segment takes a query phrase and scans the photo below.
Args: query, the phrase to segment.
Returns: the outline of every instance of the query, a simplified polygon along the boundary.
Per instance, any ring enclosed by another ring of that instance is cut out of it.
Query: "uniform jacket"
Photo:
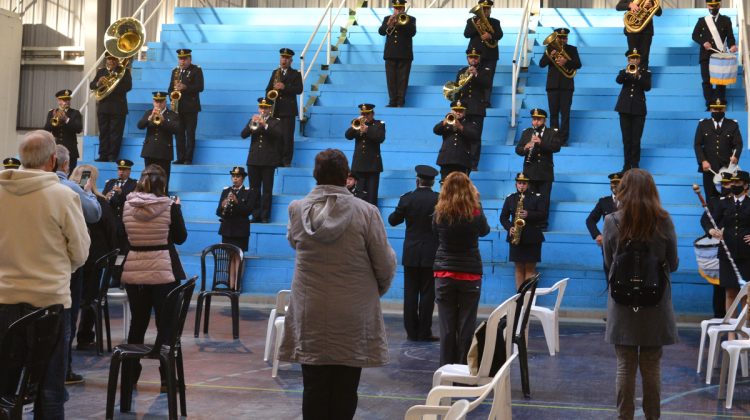
[[[279,95],[275,102],[274,117],[292,117],[297,116],[299,112],[297,102],[297,95],[301,94],[303,90],[303,82],[300,72],[289,67],[286,71],[286,75],[278,68],[272,72],[268,83],[266,87],[266,93],[273,89],[276,70],[278,70],[281,83],[283,83],[285,87],[279,91]]]
[[[132,80],[131,71],[128,67],[122,79],[114,90],[106,97],[97,103],[97,113],[102,114],[124,115],[128,113],[128,106],[126,94],[132,89]],[[97,82],[100,78],[109,74],[106,68],[99,68],[93,80],[90,84],[90,90],[97,90]],[[121,67],[118,67],[118,72]]]
[[[668,278],[669,284],[665,289],[660,303],[656,306],[642,307],[636,312],[629,306],[618,304],[613,301],[608,290],[607,317],[605,333],[605,341],[610,344],[617,345],[642,346],[663,346],[679,342],[672,303],[671,280]],[[654,233],[648,249],[656,255],[659,260],[665,262],[669,272],[677,271],[679,260],[677,254],[677,240],[673,222],[669,218],[662,222],[661,230],[667,234],[665,238],[660,237]],[[619,239],[619,231],[614,222],[612,217],[618,217],[618,212],[606,216],[603,231],[603,248],[605,271],[609,273],[615,256]]]
[[[555,64],[548,58],[546,54],[543,54],[539,62],[540,68],[548,67],[546,86],[546,90],[551,90],[555,89],[564,90],[574,90],[574,78],[567,78],[560,72]],[[582,64],[576,47],[571,45],[564,45],[564,49],[570,58],[564,66],[566,69],[573,70],[581,69]]]
[[[466,108],[465,115],[471,115],[486,116],[487,103],[485,97],[487,90],[491,88],[492,82],[492,77],[490,69],[479,65],[477,68],[477,76],[472,78],[456,96],[456,99],[460,100]],[[460,75],[468,70],[468,66],[462,68],[457,74],[455,82],[458,82]]]
[[[289,218],[287,238],[296,255],[291,298],[285,317],[285,330],[279,356],[280,360],[311,365],[341,365],[355,367],[372,367],[385,365],[388,361],[387,338],[379,299],[389,289],[396,270],[396,256],[388,241],[384,225],[377,207],[353,196],[343,186],[317,185],[304,199],[292,201],[288,207]]]
[[[408,192],[400,197],[399,202],[394,212],[388,217],[388,221],[391,226],[397,226],[406,220],[406,228],[402,256],[402,265],[409,267],[432,267],[438,243],[437,237],[432,228],[432,218],[439,194],[428,187],[418,187],[415,191]]]
[[[524,146],[531,141],[532,136],[534,129],[530,127],[524,130],[515,150],[519,156],[524,156],[524,160],[523,171],[526,176],[533,181],[554,181],[554,168],[553,153],[559,152],[561,147],[560,141],[557,135],[557,130],[549,127],[545,127],[542,136],[541,143],[536,146],[529,152],[524,150]]]
[[[740,129],[736,121],[725,118],[721,121],[721,126],[717,131],[713,119],[709,118],[700,120],[697,127],[694,142],[694,147],[696,158],[698,162],[698,172],[703,172],[701,163],[705,160],[709,162],[713,170],[718,172],[720,168],[727,166],[734,151],[735,158],[739,159],[743,149],[743,142]]]
[[[713,217],[716,212],[717,206],[722,205],[721,196],[718,197],[714,196],[710,196],[706,198],[709,211]],[[706,234],[709,235],[709,231],[714,228],[714,227],[709,218],[707,213],[704,210],[701,216],[700,222],[701,226]]]
[[[179,79],[186,86],[185,90],[181,91],[182,95],[178,103],[178,112],[193,113],[201,111],[200,98],[199,94],[204,90],[204,79],[202,70],[198,65],[190,64],[183,72],[179,66],[173,69],[171,73],[169,86],[167,91],[170,93],[174,90],[174,83],[175,79]]]
[[[179,129],[179,116],[170,110],[165,108],[162,114],[163,121],[158,126],[147,120],[153,111],[152,109],[146,110],[137,125],[139,129],[147,129],[146,135],[141,153],[141,157],[154,159],[169,160],[173,160],[173,139],[174,135]]]
[[[477,125],[473,122],[468,122],[465,118],[458,121],[465,125],[463,131],[459,132],[450,126],[444,126],[441,121],[435,125],[433,131],[437,135],[442,136],[442,142],[436,163],[441,166],[446,165],[460,165],[466,168],[472,168],[472,160],[471,151],[473,146],[481,141]]]
[[[546,221],[546,211],[544,201],[539,193],[532,193],[527,191],[524,195],[523,207],[528,213],[525,219],[526,223],[522,231],[520,244],[523,245],[542,243],[545,239],[540,225]],[[508,233],[506,236],[506,242],[511,242],[510,229],[514,225],[516,209],[519,201],[520,193],[516,192],[506,196],[500,216],[500,222]]]
[[[253,205],[250,196],[250,191],[243,186],[236,190],[231,187],[227,187],[222,191],[216,211],[216,215],[220,218],[220,223],[219,234],[228,237],[248,237],[250,233],[250,229],[249,216],[252,210]],[[230,192],[233,192],[237,199],[237,203],[227,207],[226,212],[222,204]]]
[[[128,193],[129,194],[134,191],[137,184],[137,181],[129,177],[121,186],[121,192],[113,194],[109,201],[109,205],[115,215],[116,220],[117,246],[123,254],[127,249],[128,247],[127,235],[122,221],[123,209]],[[105,197],[112,190],[118,181],[118,178],[107,180],[102,193]]]
[[[385,122],[378,120],[366,123],[368,127],[367,133],[363,133],[350,127],[345,131],[345,138],[349,140],[355,140],[355,145],[351,168],[351,172],[382,172],[383,168],[380,148],[380,144],[384,142],[386,133]]]
[[[281,165],[282,156],[282,128],[281,121],[277,118],[271,118],[267,119],[268,127],[260,127],[253,132],[250,128],[251,118],[245,126],[241,134],[242,139],[251,137],[251,143],[246,163],[249,166],[270,166],[277,167]]]
[[[646,99],[645,93],[651,89],[651,71],[640,68],[638,77],[630,74],[626,73],[624,69],[621,70],[616,78],[616,82],[622,86],[616,105],[615,110],[619,113],[644,116],[647,114]]]
[[[88,258],[86,264],[88,265],[93,264],[102,256],[118,247],[117,238],[117,218],[114,212],[108,205],[105,198],[96,195],[96,198],[100,205],[102,210],[101,218],[96,223],[87,223],[91,242]]]
[[[491,61],[497,61],[499,58],[499,46],[494,48],[489,48],[484,45],[473,21],[473,18],[468,18],[464,32],[464,37],[470,39],[467,49],[475,48],[481,55],[482,62]],[[491,17],[490,16],[489,21],[494,31],[492,34],[492,40],[498,41],[502,38],[503,34],[499,20]]]
[[[633,0],[619,0],[616,6],[616,10],[621,11],[625,11],[629,10],[628,4]],[[638,33],[648,35],[654,35],[653,22],[653,18],[644,28],[643,30]],[[663,12],[661,6],[655,13],[655,16],[661,16]],[[624,28],[623,32],[628,35],[627,29]]]
[[[472,220],[463,218],[450,224],[444,221],[438,224],[433,218],[432,227],[438,236],[438,246],[433,267],[433,271],[447,271],[476,274],[483,274],[482,260],[478,245],[479,238],[487,235],[491,229],[481,208],[476,211]]]
[[[737,260],[750,258],[750,246],[742,238],[746,235],[750,235],[750,200],[746,195],[738,207],[735,203],[735,198],[731,195],[727,197],[721,197],[712,214],[718,227],[723,230],[723,238],[733,258]],[[723,247],[719,247],[719,255],[724,257],[724,252]]]
[[[391,35],[387,35],[386,31],[388,27],[387,23],[391,15],[385,17],[378,31],[381,36],[386,36],[383,57],[384,59],[407,60],[413,60],[412,38],[416,35],[416,17],[410,16],[409,24],[403,25],[397,25]]]
[[[44,129],[52,133],[57,144],[61,144],[67,148],[70,154],[71,159],[79,157],[77,142],[77,134],[82,131],[82,114],[77,110],[70,108],[66,111],[66,115],[69,119],[67,123],[61,119],[57,127],[53,127],[51,122],[55,109],[48,111],[45,124]]]
[[[612,195],[608,195],[600,198],[595,206],[586,219],[586,226],[593,240],[594,239],[601,234],[597,226],[599,220],[616,211],[616,205]]]
[[[703,17],[699,17],[693,31],[692,38],[699,46],[699,61],[707,61],[715,51],[707,50],[702,46],[706,42],[710,42],[713,48],[718,49],[712,35]],[[730,17],[719,14],[716,18],[715,22],[718,34],[727,49],[737,44],[736,43],[733,32],[733,27]]]

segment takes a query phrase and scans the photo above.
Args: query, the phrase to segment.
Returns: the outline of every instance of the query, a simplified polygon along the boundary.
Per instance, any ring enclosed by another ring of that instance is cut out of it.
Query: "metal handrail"
[[[739,55],[743,69],[743,78],[745,90],[746,109],[748,112],[747,132],[750,137],[750,51],[750,42],[748,39],[747,27],[748,23],[743,0],[733,0],[733,6],[737,12],[737,21],[739,28],[739,36],[738,49]],[[748,147],[750,150],[750,141]]]
[[[529,23],[531,14],[532,6],[536,0],[525,0],[521,26],[517,35],[512,63],[512,96],[511,117],[510,122],[512,127],[516,126],[517,113],[516,108],[518,80],[522,66],[526,63],[528,51],[528,43]]]
[[[336,13],[334,17],[332,12],[333,0],[329,0],[323,13],[320,17],[316,26],[300,54],[300,72],[302,77],[303,87],[311,69],[315,63],[324,43],[327,45],[326,58],[326,65],[331,65],[331,33],[333,25],[333,21],[338,18],[342,9],[347,0],[341,0]],[[317,34],[323,21],[328,16],[328,25],[326,35],[321,42],[316,51],[305,71],[305,56],[314,38]],[[305,121],[304,110],[304,88],[299,99],[299,111],[300,121]]]

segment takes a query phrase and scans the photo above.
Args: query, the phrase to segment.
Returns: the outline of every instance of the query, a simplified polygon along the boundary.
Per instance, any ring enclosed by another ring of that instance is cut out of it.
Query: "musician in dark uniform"
[[[192,49],[177,49],[178,66],[172,69],[168,91],[169,95],[174,91],[179,91],[181,95],[180,100],[172,102],[173,110],[179,117],[179,129],[175,136],[177,159],[173,164],[192,164],[195,146],[195,137],[198,120],[198,114],[201,110],[200,99],[200,94],[204,89],[204,79],[202,70],[199,66],[192,64]],[[174,104],[177,104],[176,110]]]
[[[3,170],[12,169],[18,169],[21,165],[21,161],[18,159],[13,157],[9,157],[4,159],[2,163],[3,167]]]
[[[435,125],[433,129],[434,134],[442,137],[442,141],[436,164],[440,166],[441,183],[450,173],[458,171],[469,174],[474,162],[470,151],[477,149],[476,143],[481,143],[480,130],[476,123],[465,117],[465,107],[459,100],[451,102],[451,112],[442,120]]]
[[[703,186],[707,198],[718,196],[713,180],[715,174],[730,164],[737,164],[743,149],[743,141],[738,123],[734,120],[725,118],[726,100],[718,99],[709,106],[712,117],[700,120],[696,130],[694,145],[695,154],[698,162],[698,171],[703,173]]]
[[[650,48],[654,34],[653,23],[653,18],[638,32],[630,32],[626,26],[623,31],[626,36],[629,50],[631,51],[635,49],[639,51],[641,55],[641,64],[643,69],[649,69],[649,64]],[[621,11],[626,11],[637,12],[640,8],[651,9],[654,5],[653,0],[642,0],[640,7],[635,0],[619,0],[616,6],[616,10]],[[662,8],[660,7],[655,11],[654,16],[662,16]]]
[[[624,53],[628,58],[628,65],[635,69],[634,73],[629,72],[627,67],[619,72],[615,81],[622,86],[615,109],[619,114],[623,145],[623,153],[624,159],[623,172],[629,169],[639,167],[641,139],[646,119],[647,110],[645,93],[651,89],[651,72],[645,67],[640,64],[640,53],[634,49]]]
[[[407,334],[407,339],[413,341],[439,341],[438,337],[433,336],[431,328],[435,297],[433,263],[439,240],[432,229],[432,218],[439,194],[431,189],[438,171],[432,167],[425,165],[418,165],[414,168],[417,173],[416,189],[401,196],[394,212],[389,215],[388,221],[391,226],[396,226],[405,221],[406,225],[402,256],[402,263],[404,267],[404,324]]]
[[[539,62],[540,68],[548,67],[546,86],[550,115],[550,127],[559,129],[558,134],[560,138],[561,145],[565,146],[569,138],[569,127],[570,113],[574,90],[574,78],[569,76],[582,67],[577,48],[567,44],[569,28],[558,28],[554,31],[569,59],[566,58],[555,49],[549,46]]]
[[[475,49],[471,49],[466,52],[468,66],[464,67],[458,71],[455,82],[459,84],[462,77],[471,76],[469,80],[460,91],[456,94],[455,98],[460,101],[466,107],[465,114],[467,121],[476,123],[479,130],[480,141],[472,144],[472,149],[470,150],[471,160],[470,170],[476,170],[480,159],[481,149],[481,138],[483,130],[483,124],[488,104],[486,92],[491,89],[492,79],[492,74],[489,68],[480,65],[480,53]]]
[[[600,198],[595,206],[586,219],[586,226],[592,238],[596,242],[598,246],[602,247],[602,235],[596,224],[609,214],[614,213],[617,209],[617,202],[616,197],[617,189],[619,185],[623,174],[618,172],[607,175],[610,181],[610,186],[611,194]]]
[[[344,134],[346,139],[355,141],[351,170],[359,178],[357,183],[364,196],[365,201],[377,206],[380,173],[383,169],[380,146],[385,140],[386,132],[385,122],[374,118],[374,104],[363,103],[359,105],[360,117],[354,120],[359,122],[359,128],[349,127]],[[353,121],[352,125],[358,124]]]
[[[117,247],[122,255],[126,254],[129,248],[129,244],[122,220],[124,203],[128,194],[134,191],[137,184],[136,180],[130,177],[132,168],[134,163],[127,159],[120,159],[117,163],[117,178],[107,180],[102,192],[116,216],[117,232]]]
[[[251,137],[251,142],[246,163],[250,180],[250,200],[253,206],[253,223],[270,223],[272,203],[274,177],[276,169],[282,164],[282,155],[283,127],[280,119],[271,117],[271,112],[274,102],[261,96],[258,100],[258,114],[252,116],[241,132],[242,139]]]
[[[57,144],[61,144],[68,149],[70,157],[70,173],[75,169],[79,155],[78,149],[77,134],[81,132],[83,128],[83,121],[81,113],[77,110],[70,107],[71,94],[71,90],[66,89],[56,92],[57,103],[58,107],[48,111],[45,124],[44,129],[52,133]]]
[[[387,107],[404,107],[405,99],[413,57],[412,40],[416,33],[416,18],[405,14],[405,6],[406,0],[392,0],[393,14],[385,17],[378,31],[380,35],[386,37],[383,56],[385,63],[389,100]],[[401,15],[409,17],[406,24],[399,23],[399,19],[405,19]]]
[[[723,238],[741,276],[745,280],[750,278],[750,201],[747,195],[748,185],[750,181],[750,174],[745,171],[738,171],[736,175],[731,178],[731,196],[721,198],[718,206],[714,209],[713,216],[719,229],[710,229],[710,235],[718,239]],[[720,272],[720,285],[726,291],[725,308],[729,307],[738,294],[741,285],[731,265],[724,249],[720,246],[719,250]]]
[[[266,88],[266,95],[272,90],[275,90],[278,94],[275,100],[275,105],[272,117],[277,118],[281,121],[282,137],[282,147],[280,150],[282,157],[281,166],[287,167],[291,166],[294,149],[294,135],[296,119],[299,113],[297,102],[297,96],[303,92],[303,83],[301,73],[291,67],[294,55],[294,51],[288,48],[280,48],[280,66],[275,70],[272,73]]]
[[[541,261],[541,249],[544,238],[542,226],[546,224],[547,218],[542,198],[539,193],[534,193],[529,190],[530,179],[523,173],[518,173],[515,179],[517,192],[511,194],[506,197],[500,214],[500,222],[507,232],[506,240],[509,244],[509,261],[514,263],[515,271],[514,275],[516,290],[520,287],[523,281],[535,273],[536,264]],[[516,218],[524,220],[518,244],[513,244],[513,239],[516,234]],[[519,208],[519,201],[523,196],[522,208]]]
[[[232,185],[223,189],[216,212],[216,214],[220,219],[220,224],[219,233],[222,237],[222,243],[227,243],[237,246],[246,252],[248,249],[248,244],[250,232],[250,224],[249,217],[253,208],[250,191],[245,189],[244,182],[247,175],[244,167],[236,166],[230,172]]]
[[[349,172],[347,178],[346,183],[346,187],[349,192],[356,197],[364,200],[366,196],[366,191],[362,191],[358,186],[358,178],[356,174]]]
[[[722,172],[721,175],[719,196],[711,197],[706,198],[708,209],[712,215],[715,214],[716,209],[721,203],[721,199],[731,198],[731,186],[733,174],[728,172]],[[713,293],[712,294],[712,306],[714,313],[714,318],[722,318],[726,315],[725,300],[725,290],[718,284],[712,284]],[[711,231],[714,227],[709,218],[706,212],[703,212],[700,221],[701,226],[707,235],[711,235]]]
[[[166,107],[167,92],[158,91],[153,93],[152,101],[153,103],[153,109],[145,111],[137,125],[138,129],[147,129],[145,140],[141,152],[141,157],[144,158],[144,166],[147,167],[152,164],[156,164],[164,169],[166,176],[166,182],[165,189],[169,192],[169,181],[171,169],[171,161],[173,157],[173,137],[180,128],[179,116]]]
[[[105,56],[105,67],[97,70],[96,74],[89,86],[91,90],[97,90],[104,82],[107,76],[114,73],[124,71],[123,77],[109,95],[97,102],[97,116],[99,131],[99,145],[97,162],[115,162],[119,155],[125,124],[126,116],[128,112],[127,94],[132,88],[132,80],[130,68],[123,69],[118,59],[107,52]]]
[[[481,66],[489,69],[490,73],[490,83],[489,87],[484,93],[484,100],[487,107],[491,106],[491,100],[492,86],[499,56],[499,42],[503,35],[499,20],[490,17],[494,0],[479,0],[477,4],[482,6],[481,10],[493,31],[479,29],[485,25],[479,18],[473,17],[468,19],[464,32],[464,37],[470,39],[467,50],[475,49],[481,56]]]
[[[723,52],[726,46],[732,54],[738,50],[733,32],[733,26],[730,18],[719,13],[722,1],[706,0],[706,4],[709,12],[708,16],[699,18],[694,28],[692,36],[693,41],[699,45],[699,61],[701,72],[703,94],[707,108],[712,100],[716,98],[726,99],[726,85],[718,85],[714,88],[710,81],[709,64],[710,58],[716,51]],[[712,30],[714,28],[718,39],[715,39]],[[709,28],[710,24],[713,28]]]
[[[552,185],[554,180],[554,169],[553,154],[559,152],[561,147],[557,129],[545,127],[547,112],[542,109],[536,108],[531,110],[532,126],[524,130],[515,150],[519,156],[524,156],[523,172],[530,181],[529,189],[533,192],[540,194],[545,213],[545,219],[541,224],[542,228],[546,230],[549,211]]]

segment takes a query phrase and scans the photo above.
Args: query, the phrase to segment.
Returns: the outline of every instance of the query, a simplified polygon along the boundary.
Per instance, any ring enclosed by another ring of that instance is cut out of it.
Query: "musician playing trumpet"
[[[641,65],[641,57],[638,50],[633,49],[626,52],[628,63],[626,67],[620,71],[615,81],[622,86],[615,109],[619,114],[622,137],[624,162],[622,172],[639,167],[641,139],[645,123],[647,111],[645,93],[651,89],[651,72]]]
[[[649,19],[638,32],[631,32],[626,26],[623,31],[626,36],[629,50],[637,49],[641,55],[641,64],[644,69],[648,69],[649,63],[650,48],[654,34],[653,19]],[[662,16],[662,11],[661,7],[655,5],[655,0],[619,0],[616,6],[616,10],[621,11],[629,11],[629,13],[636,13],[643,9],[649,10],[656,6],[658,7],[654,13],[655,16]]]
[[[380,173],[383,169],[380,146],[385,141],[386,131],[385,123],[374,118],[374,104],[364,103],[358,105],[360,116],[352,121],[351,125],[345,132],[345,139],[355,141],[351,170],[358,178],[358,188],[363,194],[363,200],[377,206]]]
[[[138,129],[147,129],[146,136],[142,149],[141,156],[144,160],[144,167],[155,164],[163,168],[167,178],[166,189],[168,193],[168,188],[171,169],[171,161],[173,157],[173,141],[174,135],[180,128],[180,123],[177,114],[167,109],[166,102],[169,93],[162,91],[153,92],[152,100],[153,109],[145,111],[137,125]]]
[[[442,137],[442,142],[436,163],[440,166],[441,182],[452,172],[462,172],[468,175],[471,171],[472,163],[471,150],[476,149],[476,144],[480,142],[479,126],[465,116],[466,107],[458,100],[451,103],[451,112],[447,114],[445,118],[436,124],[433,129],[434,134]]]
[[[467,21],[464,32],[464,37],[469,39],[467,50],[476,50],[481,56],[481,66],[489,69],[489,87],[484,93],[484,100],[487,107],[491,106],[490,102],[491,100],[492,86],[496,68],[499,57],[499,48],[498,44],[503,35],[499,20],[491,17],[492,7],[494,4],[494,0],[479,0],[477,6],[481,6],[481,14],[487,19],[482,19],[476,16],[469,18]],[[485,25],[491,26],[491,30],[483,30]]]
[[[416,18],[405,13],[405,6],[406,0],[392,0],[393,13],[385,17],[378,31],[380,35],[386,37],[383,55],[385,66],[389,98],[388,107],[403,107],[405,103],[405,97],[408,86],[413,54],[412,39],[416,33]]]
[[[470,151],[471,162],[469,168],[473,171],[477,170],[481,152],[481,139],[483,131],[483,124],[486,114],[486,109],[489,104],[487,98],[487,92],[491,89],[492,79],[492,73],[490,69],[481,64],[481,56],[478,50],[472,48],[466,51],[467,66],[462,68],[457,72],[456,79],[456,83],[459,83],[462,78],[470,76],[470,78],[459,92],[455,95],[455,99],[460,100],[465,107],[465,114],[466,120],[475,123],[478,129],[480,141],[472,143]]]
[[[582,67],[581,61],[576,47],[568,44],[568,35],[570,31],[568,28],[558,28],[554,30],[558,45],[562,47],[564,54],[553,47],[552,42],[547,48],[547,52],[541,58],[539,64],[541,68],[548,67],[546,87],[550,116],[550,127],[559,129],[558,133],[561,145],[565,146],[569,138],[569,129],[570,113],[575,86],[573,77],[567,77]]]
[[[81,132],[83,127],[81,114],[78,110],[70,108],[71,93],[73,92],[67,88],[56,93],[57,107],[48,111],[45,124],[44,129],[52,133],[57,144],[61,144],[68,149],[70,156],[70,169],[71,173],[75,169],[79,155],[78,149],[77,134]]]

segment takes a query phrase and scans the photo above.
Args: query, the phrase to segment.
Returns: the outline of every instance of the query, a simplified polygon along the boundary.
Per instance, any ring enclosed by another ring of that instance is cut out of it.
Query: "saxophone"
[[[520,217],[521,212],[524,210],[523,203],[525,197],[523,193],[520,193],[520,197],[516,207],[513,224],[515,229],[512,237],[511,244],[514,245],[520,245],[521,235],[524,227],[526,223],[526,221]]]

